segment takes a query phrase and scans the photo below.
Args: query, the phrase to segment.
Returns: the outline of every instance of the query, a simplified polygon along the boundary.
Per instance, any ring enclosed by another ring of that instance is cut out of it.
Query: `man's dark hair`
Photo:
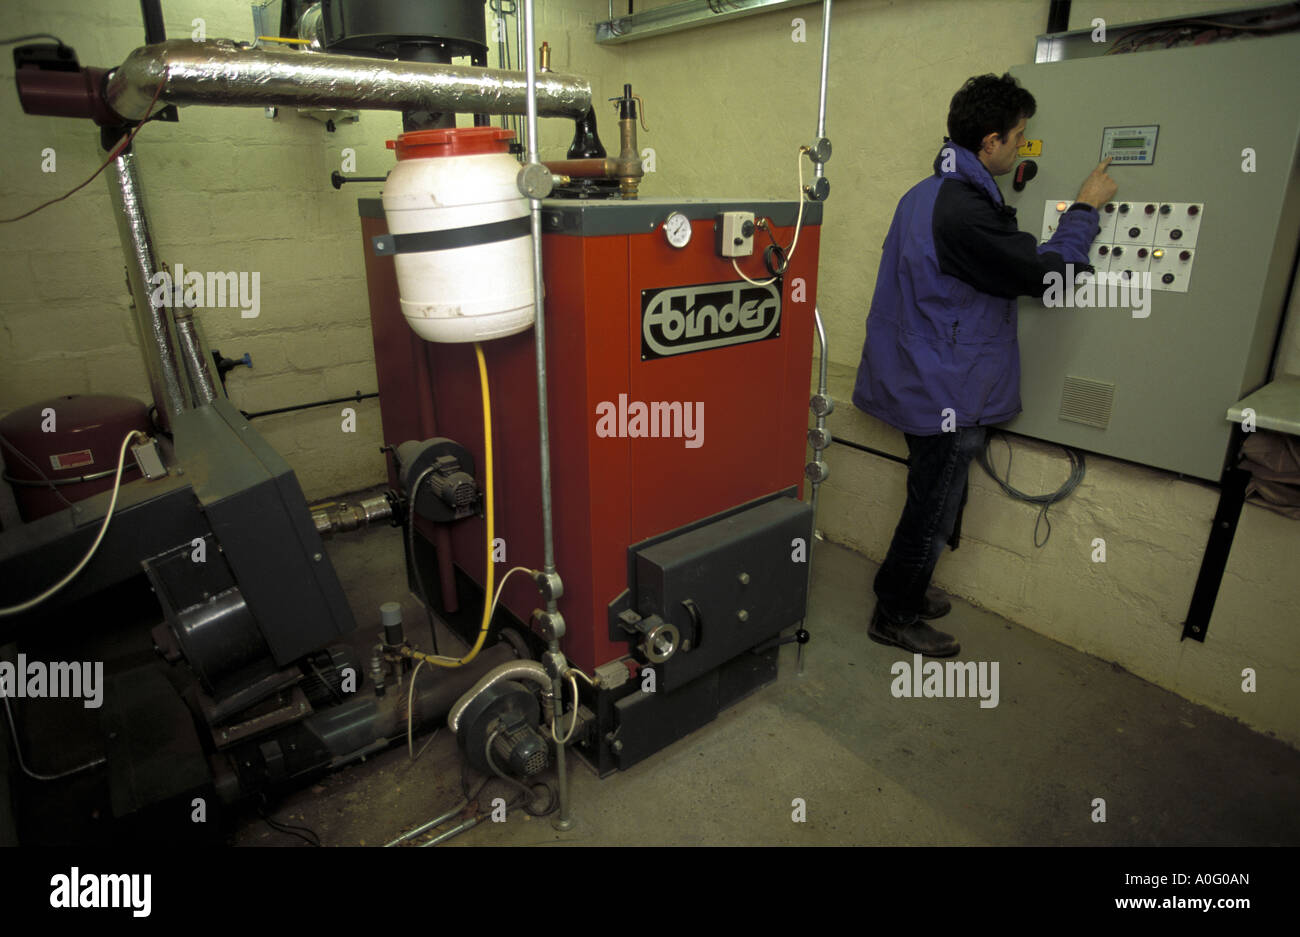
[[[1028,119],[1035,114],[1036,104],[1032,94],[1018,85],[1017,80],[1007,72],[1000,77],[990,73],[969,79],[952,99],[948,116],[948,135],[952,141],[974,152],[979,152],[982,140],[990,133],[997,133],[1001,139],[1023,118]]]

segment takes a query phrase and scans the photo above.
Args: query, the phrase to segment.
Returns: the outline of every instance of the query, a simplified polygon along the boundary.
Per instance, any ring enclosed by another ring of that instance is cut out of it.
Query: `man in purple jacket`
[[[925,624],[951,611],[951,603],[928,587],[939,556],[952,534],[965,499],[970,462],[984,444],[988,426],[1009,420],[1020,411],[1016,296],[1043,296],[1047,274],[1065,276],[1067,263],[1087,269],[1090,244],[1099,232],[1098,211],[1118,190],[1102,162],[1085,180],[1076,201],[1061,217],[1056,231],[1045,245],[1018,229],[1015,209],[1005,205],[993,177],[1011,172],[1027,121],[1036,111],[1035,99],[1009,75],[972,77],[951,100],[946,141],[934,163],[934,174],[913,187],[899,202],[883,250],[853,397],[855,406],[903,431],[909,450],[906,504],[873,587],[878,601],[867,633],[872,640],[934,657],[949,657],[961,651],[956,639]]]

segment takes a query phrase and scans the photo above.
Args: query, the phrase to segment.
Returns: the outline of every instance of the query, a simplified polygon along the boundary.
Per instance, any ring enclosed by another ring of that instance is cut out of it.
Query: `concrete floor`
[[[843,547],[817,544],[803,674],[797,672],[795,646],[782,647],[779,680],[724,712],[716,721],[627,771],[600,781],[580,760],[569,759],[573,829],[564,835],[518,810],[502,823],[485,822],[451,841],[458,845],[739,845],[743,844],[890,845],[1223,845],[1300,844],[1300,752],[1129,674],[959,601],[939,625],[961,639],[963,660],[998,662],[1000,699],[996,708],[981,708],[977,698],[894,698],[890,666],[912,656],[867,640],[874,564]],[[341,770],[273,807],[277,820],[312,828],[325,845],[381,844],[458,803],[460,755],[445,728],[415,764],[403,746]],[[411,638],[426,639],[408,623],[425,620],[404,585],[400,532],[387,529],[342,538],[328,546],[361,625],[359,644],[372,643],[380,601],[402,600]],[[303,845],[249,814],[234,837],[242,845]],[[792,822],[796,797],[806,804],[806,822]],[[1094,822],[1095,798],[1105,799],[1105,822]]]

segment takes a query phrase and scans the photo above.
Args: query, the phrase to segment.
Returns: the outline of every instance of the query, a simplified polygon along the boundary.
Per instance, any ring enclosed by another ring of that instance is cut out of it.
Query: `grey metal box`
[[[1120,186],[1115,202],[1204,204],[1187,292],[1153,291],[1146,318],[1135,318],[1130,308],[1047,308],[1036,299],[1019,302],[1022,414],[1005,426],[1015,432],[1205,479],[1220,478],[1231,430],[1225,413],[1238,399],[1266,382],[1296,254],[1300,217],[1300,186],[1295,172],[1300,137],[1300,35],[1221,42],[1204,47],[1096,57],[1015,67],[1012,72],[1035,96],[1039,109],[1026,128],[1026,138],[1043,140],[1038,175],[1021,193],[1012,192],[1009,177],[1001,180],[1007,203],[1017,208],[1021,229],[1041,237],[1047,201],[1072,201],[1084,177],[1099,162],[1104,127],[1160,127],[1153,163],[1113,164],[1111,173]],[[1254,172],[1242,171],[1247,147],[1254,153]]]

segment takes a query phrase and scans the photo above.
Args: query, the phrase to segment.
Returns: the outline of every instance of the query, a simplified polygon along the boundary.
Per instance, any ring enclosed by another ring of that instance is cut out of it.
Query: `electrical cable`
[[[258,808],[259,815],[275,831],[295,836],[314,847],[321,847],[321,842],[318,835],[308,827],[282,823],[270,816],[266,809],[266,796],[262,795]]]
[[[75,568],[62,579],[40,594],[18,605],[0,608],[0,618],[25,612],[45,601],[65,587],[84,569],[96,552],[107,530],[113,515],[121,486],[121,479],[128,445],[134,437],[139,436],[147,442],[149,436],[138,430],[131,430],[124,438],[120,448],[117,470],[109,506],[98,534],[88,551]]]
[[[521,571],[536,575],[536,571],[526,567],[518,566],[512,568],[506,572],[501,581],[492,602],[488,618],[489,623],[494,615],[507,580],[511,574]]]
[[[430,630],[433,653],[438,654],[436,621],[423,582],[423,578],[415,554],[414,536],[416,503],[424,481],[436,468],[431,465],[420,473],[412,489],[410,504],[407,511],[406,536],[405,541],[408,559],[414,574],[417,597],[425,611]]]
[[[505,774],[492,757],[492,746],[496,738],[501,734],[501,729],[496,729],[489,738],[485,746],[485,756],[488,764],[497,777],[520,790],[525,797],[522,808],[532,817],[544,817],[555,811],[558,807],[558,799],[553,789],[545,782],[538,782],[531,787],[516,779]],[[542,786],[548,792],[548,799],[546,809],[533,808],[533,801],[536,797],[533,787]]]
[[[483,414],[485,466],[486,534],[485,540],[487,549],[484,595],[484,613],[477,641],[464,657],[454,658],[404,649],[403,654],[441,667],[454,668],[465,666],[477,657],[485,643],[494,606],[488,597],[494,594],[495,566],[492,555],[494,532],[494,479],[490,393],[485,360],[480,343],[475,342],[474,346],[479,372]]]
[[[408,743],[408,754],[412,763],[416,760],[413,747],[413,700],[415,688],[416,678],[420,669],[426,662],[422,660],[417,663],[409,679],[408,700],[407,737]]]
[[[1014,488],[1010,483],[1010,474],[1012,459],[1012,450],[1010,442],[1002,433],[989,433],[982,448],[977,454],[977,460],[986,473],[1012,498],[1041,506],[1034,530],[1034,544],[1038,549],[1044,547],[1050,537],[1051,527],[1048,511],[1051,505],[1067,498],[1078,486],[1086,475],[1084,454],[1077,450],[1062,446],[1070,460],[1071,472],[1065,483],[1056,491],[1048,494],[1028,495]],[[990,462],[989,449],[994,435],[1003,436],[1008,449],[1008,462],[1005,482],[996,474]],[[1038,538],[1039,526],[1046,521],[1046,534],[1040,544]]]
[[[484,776],[482,780],[472,792],[469,787],[468,776],[470,768],[467,760],[462,760],[461,773],[461,785],[462,791],[468,804],[475,804],[489,783],[494,779],[490,776]],[[505,804],[507,811],[518,804],[519,794]],[[481,810],[478,815],[482,815]]]
[[[415,753],[413,760],[418,760],[424,753],[440,733],[442,726],[438,726],[430,736],[419,751]]]
[[[557,730],[557,718],[562,720],[563,699],[561,694],[552,713],[551,727],[552,735],[558,745],[566,745],[572,740],[578,719],[578,711],[579,703],[577,682],[571,670],[565,675],[572,687],[573,699],[572,720],[567,735],[561,739]]]
[[[34,470],[49,487],[52,492],[68,507],[73,507],[73,503],[62,494],[53,480],[49,479],[43,472],[38,465],[4,437],[0,434],[0,443],[12,451],[29,467]]]
[[[22,771],[30,778],[41,781],[50,781],[57,780],[77,774],[105,764],[107,759],[102,757],[74,768],[52,775],[38,774],[28,767],[24,761],[17,731],[8,696],[2,696],[16,756]]]
[[[794,236],[790,247],[785,257],[785,264],[781,270],[785,270],[793,259],[799,238],[805,201],[802,164],[802,158],[809,148],[805,146],[800,146],[797,159],[799,182],[799,207],[797,215]],[[768,286],[775,282],[779,274],[765,281],[755,281],[743,273],[739,268],[735,256],[732,260],[733,267],[738,275],[747,282],[756,286]]]
[[[415,679],[420,669],[426,662],[422,660],[417,663],[409,679],[410,683],[408,693],[408,708],[407,729],[408,753],[413,764],[428,748],[441,730],[441,726],[435,730],[426,741],[418,753],[413,750],[413,700],[415,688]]]
[[[52,39],[62,48],[68,48],[67,44],[56,36],[46,33],[37,33],[2,39],[0,39],[0,45],[7,45],[39,38],[47,38]]]
[[[141,128],[150,120],[153,108],[166,82],[165,78],[159,84],[149,104],[145,116],[119,144],[115,146],[108,156],[90,177],[63,195],[49,200],[22,214],[9,218],[0,219],[0,223],[12,223],[28,217],[51,205],[66,199],[93,181],[110,163],[121,155],[130,145]]]

